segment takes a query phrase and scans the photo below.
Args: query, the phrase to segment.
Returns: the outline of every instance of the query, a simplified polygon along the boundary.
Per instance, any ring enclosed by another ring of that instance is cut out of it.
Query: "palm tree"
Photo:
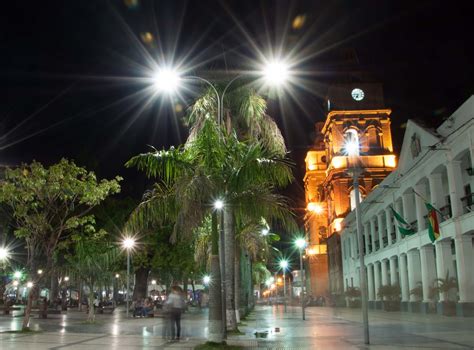
[[[88,297],[89,305],[89,310],[87,322],[91,323],[95,321],[94,309],[93,305],[95,288],[101,283],[109,285],[113,279],[114,270],[119,258],[117,247],[110,243],[96,238],[98,237],[87,238],[77,241],[74,248],[74,254],[67,257],[72,274],[86,284],[89,288],[89,293]]]
[[[289,162],[285,158],[284,142],[274,122],[264,114],[265,106],[263,99],[252,92],[239,94],[231,93],[227,99],[226,118],[226,132],[222,133],[212,117],[216,112],[212,95],[208,94],[197,100],[192,109],[190,120],[191,126],[190,136],[184,148],[172,148],[166,151],[156,151],[134,157],[126,164],[145,171],[148,176],[156,177],[173,186],[179,199],[180,207],[176,226],[188,231],[201,222],[205,211],[209,212],[212,199],[221,196],[225,197],[226,205],[224,211],[225,260],[226,306],[228,313],[228,325],[231,330],[236,328],[234,297],[235,226],[239,218],[246,216],[277,218],[290,223],[288,206],[284,198],[275,194],[275,189],[286,185],[293,180]],[[183,227],[182,222],[186,217],[187,225]],[[253,125],[249,122],[252,118],[256,121]],[[239,127],[234,132],[233,127]]]

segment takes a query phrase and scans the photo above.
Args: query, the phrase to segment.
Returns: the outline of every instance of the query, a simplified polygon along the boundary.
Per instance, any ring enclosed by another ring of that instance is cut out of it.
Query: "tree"
[[[226,132],[222,132],[212,116],[216,111],[210,95],[206,95],[195,103],[192,110],[190,135],[185,147],[174,148],[164,151],[156,151],[134,157],[126,165],[135,166],[140,170],[144,170],[148,176],[157,178],[172,185],[178,198],[179,208],[176,227],[183,227],[179,231],[185,233],[201,223],[206,212],[210,211],[212,202],[219,197],[224,197],[226,204],[224,211],[224,220],[226,267],[225,277],[226,285],[226,307],[229,314],[228,325],[231,330],[236,329],[236,322],[234,298],[235,227],[239,220],[246,215],[260,218],[261,216],[278,218],[290,223],[288,207],[285,198],[275,193],[276,188],[284,186],[293,180],[290,165],[281,147],[284,143],[280,137],[270,148],[269,135],[278,134],[274,123],[261,123],[262,127],[247,131],[234,131],[231,120],[227,117]],[[247,101],[235,104],[232,108],[242,105],[235,115],[241,116],[249,111],[254,114],[259,121],[269,121],[268,116],[261,117],[262,100],[253,93],[238,101]],[[156,211],[163,213],[162,201],[157,198],[147,204],[156,209],[147,212]],[[258,108],[252,108],[248,102],[254,100]],[[267,136],[261,141],[255,139],[259,135]],[[183,218],[186,218],[186,226],[182,225]],[[214,261],[218,263],[218,257],[216,253]],[[225,115],[230,116],[228,109]]]
[[[77,277],[89,287],[88,301],[89,309],[87,321],[91,323],[95,321],[95,316],[93,303],[94,301],[94,292],[96,287],[101,283],[110,285],[114,277],[114,270],[119,259],[119,253],[116,245],[107,241],[105,231],[86,237],[76,236],[73,253],[66,257],[72,274]]]
[[[74,231],[81,230],[87,233],[95,231],[94,222],[94,216],[90,214],[92,209],[98,205],[110,195],[120,191],[120,177],[110,180],[104,180],[98,181],[94,173],[76,165],[73,161],[64,159],[48,168],[37,162],[14,169],[6,169],[5,178],[0,187],[0,202],[10,207],[15,229],[14,234],[25,241],[28,256],[26,265],[34,286],[28,298],[28,302],[23,323],[23,328],[28,330],[32,303],[37,291],[41,278],[50,272],[54,264],[55,251],[59,243],[67,238]],[[40,275],[35,273],[40,263],[44,273]]]

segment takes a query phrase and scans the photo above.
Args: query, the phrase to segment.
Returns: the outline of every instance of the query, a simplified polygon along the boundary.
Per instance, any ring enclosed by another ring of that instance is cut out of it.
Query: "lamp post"
[[[301,299],[302,315],[302,319],[305,320],[305,311],[304,298],[305,292],[304,294],[305,288],[305,275],[303,267],[303,264],[302,253],[307,244],[306,240],[302,238],[298,238],[295,242],[297,249],[298,247],[299,253],[300,263],[301,283]]]
[[[287,310],[286,291],[286,270],[288,267],[288,261],[286,260],[281,260],[279,264],[283,271],[283,282],[284,300],[284,311],[286,314]]]
[[[365,344],[370,344],[368,319],[367,276],[364,258],[364,246],[362,232],[362,226],[360,208],[360,200],[359,177],[362,172],[359,166],[356,158],[359,154],[359,145],[357,141],[350,141],[345,143],[345,149],[348,156],[348,164],[353,163],[352,167],[348,166],[349,172],[352,176],[355,199],[355,212],[359,254],[360,272],[360,286],[364,333],[364,340]]]
[[[130,252],[133,248],[135,245],[135,240],[130,237],[126,237],[122,242],[123,247],[127,250],[127,282],[126,303],[126,316],[128,319],[129,315],[129,305],[130,277]]]
[[[222,330],[223,338],[226,338],[227,317],[226,308],[226,300],[225,295],[226,291],[225,278],[225,253],[224,249],[225,245],[223,225],[223,213],[224,203],[222,199],[217,199],[214,203],[214,209],[221,212],[220,214],[219,244],[220,242],[219,253],[220,266],[221,286],[221,304],[222,326]]]

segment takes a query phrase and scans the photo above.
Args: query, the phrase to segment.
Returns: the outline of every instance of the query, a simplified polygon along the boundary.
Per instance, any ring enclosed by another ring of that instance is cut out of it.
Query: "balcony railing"
[[[467,196],[461,198],[461,200],[463,208],[463,213],[465,214],[474,211],[474,193],[473,193],[466,195]]]
[[[450,204],[444,206],[439,209],[441,213],[440,222],[446,221],[452,217],[452,213],[451,206]]]

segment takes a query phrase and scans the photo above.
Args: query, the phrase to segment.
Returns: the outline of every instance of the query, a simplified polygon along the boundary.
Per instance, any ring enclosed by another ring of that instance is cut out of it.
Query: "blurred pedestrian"
[[[182,289],[178,286],[173,286],[172,291],[169,296],[166,302],[167,307],[169,307],[169,315],[171,331],[171,340],[179,340],[181,335],[181,315],[184,310],[185,306],[185,302],[183,296]]]

